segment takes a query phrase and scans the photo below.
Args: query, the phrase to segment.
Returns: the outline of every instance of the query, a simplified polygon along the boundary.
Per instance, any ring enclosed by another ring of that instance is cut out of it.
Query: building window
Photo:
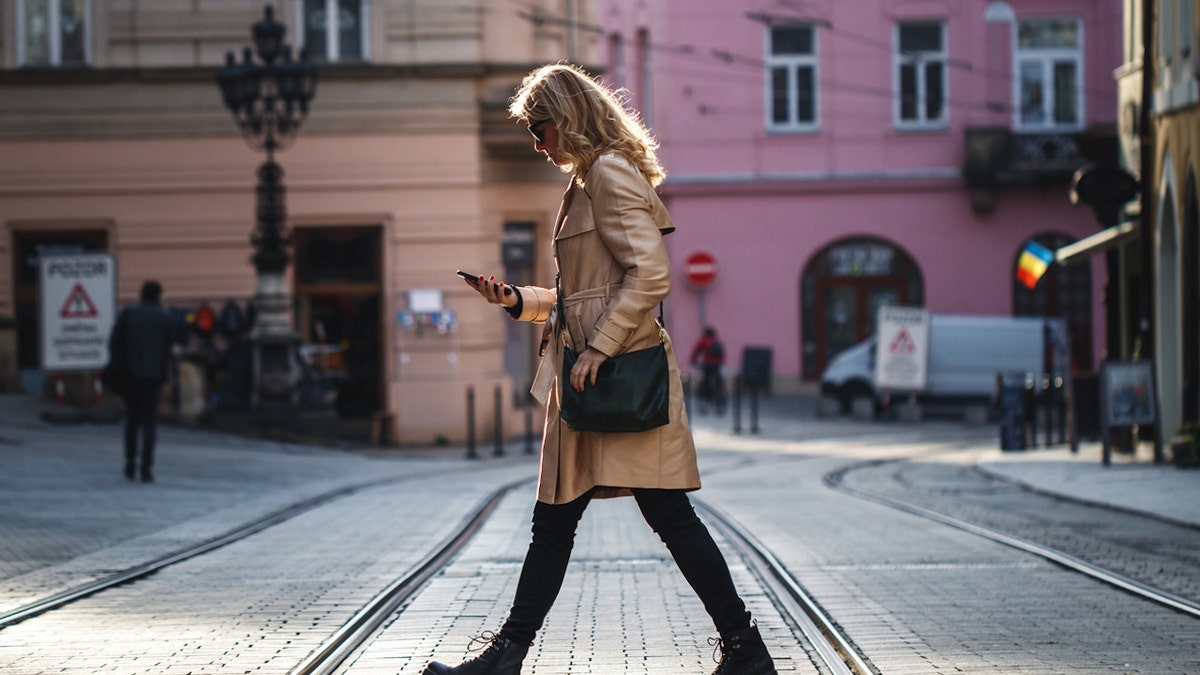
[[[1155,108],[1164,111],[1194,105],[1200,98],[1200,85],[1197,81],[1197,48],[1194,21],[1194,10],[1191,0],[1177,2],[1162,2],[1157,6],[1158,18],[1158,31],[1156,45]]]
[[[947,96],[946,65],[947,58],[943,25],[936,22],[899,23],[896,34],[894,61],[896,65],[896,126],[902,128],[944,127],[946,123],[946,100]]]
[[[312,60],[322,62],[344,62],[363,61],[367,59],[368,29],[368,0],[302,0],[302,20],[305,42],[304,47]]]
[[[1017,92],[1016,99],[1019,103],[1015,123],[1017,128],[1024,130],[1078,128],[1083,124],[1082,24],[1076,19],[1036,19],[1018,21],[1016,53]]]
[[[816,33],[812,25],[775,25],[768,28],[767,85],[768,128],[777,131],[806,131],[815,130],[819,123],[817,116],[817,68]]]
[[[85,65],[88,60],[88,52],[90,0],[17,0],[18,60],[22,66],[74,66]]]

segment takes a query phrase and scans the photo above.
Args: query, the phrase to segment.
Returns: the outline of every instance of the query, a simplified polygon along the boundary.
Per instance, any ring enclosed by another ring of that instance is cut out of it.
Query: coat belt
[[[543,348],[538,368],[531,387],[530,392],[540,404],[545,405],[550,391],[553,386],[562,360],[563,340],[548,339],[543,341],[547,348]],[[562,303],[564,307],[573,306],[585,300],[601,298],[607,299],[613,295],[621,284],[606,284],[601,286],[581,290],[564,297]],[[564,318],[557,316],[557,312],[552,312],[546,328],[548,336],[552,336],[559,332],[560,321]]]

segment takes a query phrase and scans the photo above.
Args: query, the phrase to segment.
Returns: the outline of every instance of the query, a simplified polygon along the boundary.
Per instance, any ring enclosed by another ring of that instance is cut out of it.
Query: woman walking
[[[508,618],[482,654],[454,668],[434,661],[425,668],[425,675],[515,675],[561,588],[580,518],[591,499],[633,495],[647,523],[659,536],[716,625],[722,657],[713,675],[774,675],[774,664],[733,583],[727,563],[689,501],[687,492],[701,487],[694,446],[687,419],[676,358],[669,338],[654,316],[670,289],[670,267],[662,237],[675,228],[655,190],[666,175],[655,154],[656,141],[616,95],[575,66],[560,64],[541,67],[526,77],[509,107],[510,114],[525,123],[535,140],[534,149],[572,177],[554,227],[554,255],[559,274],[557,287],[512,286],[485,276],[467,280],[490,303],[502,305],[514,319],[545,324],[542,359],[532,392],[547,408],[537,499],[533,513],[533,534]],[[661,344],[667,349],[670,371],[670,421],[664,426],[636,433],[572,431],[560,418],[559,393],[566,386],[578,391],[596,384],[599,366],[611,357]],[[581,352],[570,372],[560,372],[564,345]]]

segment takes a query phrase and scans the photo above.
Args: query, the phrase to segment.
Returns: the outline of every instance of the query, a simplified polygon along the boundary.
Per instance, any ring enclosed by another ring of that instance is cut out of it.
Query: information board
[[[929,311],[922,308],[884,306],[879,308],[877,323],[875,382],[876,390],[920,391],[926,388],[929,341]]]
[[[108,363],[108,338],[116,318],[117,304],[115,255],[109,251],[39,256],[40,341],[41,363],[43,370],[52,372],[100,370]]]

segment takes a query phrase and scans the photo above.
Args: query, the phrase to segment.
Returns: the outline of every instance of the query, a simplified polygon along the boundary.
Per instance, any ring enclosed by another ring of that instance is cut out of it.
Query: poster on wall
[[[111,251],[39,256],[39,315],[41,367],[48,372],[100,371],[108,362],[108,339],[117,313],[116,258]]]

